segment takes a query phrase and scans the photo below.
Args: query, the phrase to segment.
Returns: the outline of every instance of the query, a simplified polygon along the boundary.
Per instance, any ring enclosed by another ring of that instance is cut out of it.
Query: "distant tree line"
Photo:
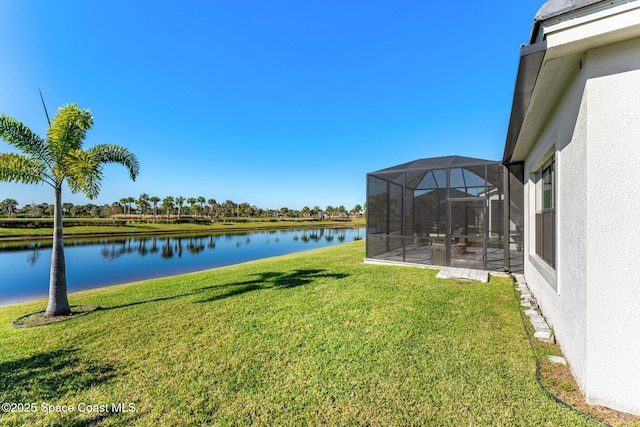
[[[220,203],[211,198],[199,197],[168,196],[163,198],[142,193],[139,197],[125,197],[110,204],[98,205],[89,203],[84,205],[76,205],[67,202],[62,204],[63,212],[65,217],[85,217],[104,218],[115,217],[174,220],[186,218],[218,220],[238,218],[300,218],[304,219],[319,218],[330,219],[356,217],[363,215],[363,207],[357,203],[352,209],[348,210],[342,205],[335,207],[330,205],[323,209],[318,206],[310,207],[306,206],[299,210],[283,207],[279,209],[263,209],[245,202],[240,204],[230,200]],[[53,205],[47,203],[19,205],[18,200],[8,198],[0,202],[0,216],[6,217],[29,218],[53,217]]]

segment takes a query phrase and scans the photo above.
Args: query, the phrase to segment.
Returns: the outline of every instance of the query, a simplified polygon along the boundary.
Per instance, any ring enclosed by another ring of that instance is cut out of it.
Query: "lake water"
[[[65,239],[65,252],[68,293],[105,286],[202,270],[344,243],[364,238],[365,230],[360,228],[344,229],[316,229],[259,231],[243,233],[229,233],[118,237],[84,239],[69,237]],[[51,246],[50,242],[0,242],[0,306],[47,297],[51,256]]]

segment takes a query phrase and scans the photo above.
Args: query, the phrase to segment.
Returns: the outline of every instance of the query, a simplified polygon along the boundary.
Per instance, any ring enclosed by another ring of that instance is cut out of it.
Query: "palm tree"
[[[200,203],[200,212],[201,210],[201,213],[204,208],[204,204],[206,200],[203,196],[199,196],[197,199],[197,202]]]
[[[157,208],[158,202],[162,201],[161,200],[160,198],[156,196],[153,196],[149,198],[149,200],[153,205],[153,216],[155,220],[157,213]]]
[[[113,202],[110,206],[110,212],[109,216],[111,216],[124,212],[123,208],[120,202]],[[108,205],[105,205],[105,209],[106,207]]]
[[[4,211],[7,216],[7,217],[11,217],[13,213],[16,210],[18,203],[15,199],[10,199],[8,198],[0,202],[0,209]]]
[[[139,196],[139,197],[136,203],[137,203],[140,210],[140,217],[142,220],[142,218],[149,206],[149,198],[148,194],[144,193]]]
[[[332,206],[330,205],[326,207],[325,212],[331,217],[333,217],[333,215],[335,208]]]
[[[123,213],[126,214],[127,212],[127,208],[128,198],[121,198],[119,201],[123,208]]]
[[[133,204],[136,200],[135,198],[131,197],[127,197],[123,199],[120,200],[126,205],[127,211],[127,215],[129,215],[131,214],[132,206],[132,202]]]
[[[190,210],[189,212],[192,217],[194,217],[193,213],[195,209],[194,208],[194,207],[196,203],[196,199],[192,197],[191,197],[187,199],[187,203],[191,204],[190,205]]]
[[[185,201],[185,198],[181,196],[180,196],[176,198],[176,202],[178,209],[178,219],[181,219],[182,208]]]
[[[226,200],[224,204],[224,216],[227,218],[233,217],[234,210],[235,208],[235,204],[234,202],[230,200]]]
[[[22,151],[22,154],[14,153],[0,153],[0,180],[28,184],[37,184],[46,183],[54,189],[54,227],[48,303],[45,313],[47,317],[69,314],[70,310],[67,295],[66,270],[64,251],[62,213],[62,188],[65,180],[73,193],[83,192],[89,199],[95,199],[99,193],[104,163],[119,163],[127,168],[131,179],[135,180],[139,171],[139,164],[135,155],[126,148],[111,144],[99,144],[86,150],[81,150],[87,132],[93,126],[93,116],[89,109],[80,109],[75,103],[59,107],[56,115],[49,123],[46,139],[41,138],[25,125],[18,121],[3,114],[0,118],[0,138]]]
[[[167,222],[169,222],[172,209],[174,208],[174,198],[171,196],[166,196],[162,201],[162,207],[166,210],[167,216]]]
[[[208,199],[207,202],[210,206],[211,209],[210,210],[212,216],[215,216],[215,211],[216,205],[217,203],[215,199]]]
[[[129,212],[130,216],[132,213],[132,208],[133,210],[132,204],[135,203],[137,204],[137,199],[133,197],[129,197],[127,198],[128,202]],[[139,206],[136,207],[139,209]]]

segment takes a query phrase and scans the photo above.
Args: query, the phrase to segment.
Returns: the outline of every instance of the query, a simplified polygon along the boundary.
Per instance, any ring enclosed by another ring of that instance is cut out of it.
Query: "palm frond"
[[[19,149],[23,152],[36,157],[50,164],[46,143],[42,138],[37,135],[28,127],[17,120],[3,114],[0,117],[0,138]]]
[[[90,109],[81,109],[75,104],[69,104],[59,108],[57,114],[52,120],[47,134],[50,152],[57,163],[62,160],[69,152],[81,149],[87,132],[93,125],[93,118]]]
[[[96,156],[101,163],[118,163],[124,166],[128,169],[131,180],[135,181],[136,178],[139,172],[139,162],[134,154],[124,147],[113,144],[99,144],[87,150]]]
[[[51,122],[46,105],[44,101],[43,95],[41,90],[39,89],[38,89],[45,114],[46,118],[47,118],[47,122],[50,127],[51,123]]]
[[[27,184],[36,184],[44,182],[50,183],[47,179],[47,165],[41,160],[21,154],[11,153],[0,153],[0,181],[13,182]]]
[[[102,168],[101,163],[95,155],[87,151],[75,150],[68,153],[62,160],[60,164],[62,172],[67,179],[69,186],[73,193],[83,192],[89,199],[95,199],[98,195],[101,187],[102,173]]]

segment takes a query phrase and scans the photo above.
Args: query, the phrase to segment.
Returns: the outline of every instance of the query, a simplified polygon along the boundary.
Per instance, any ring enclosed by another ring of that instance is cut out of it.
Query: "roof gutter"
[[[519,66],[517,75],[511,112],[502,164],[508,167],[515,149],[536,83],[539,73],[541,69],[547,49],[547,42],[544,40],[537,43],[521,47]]]

